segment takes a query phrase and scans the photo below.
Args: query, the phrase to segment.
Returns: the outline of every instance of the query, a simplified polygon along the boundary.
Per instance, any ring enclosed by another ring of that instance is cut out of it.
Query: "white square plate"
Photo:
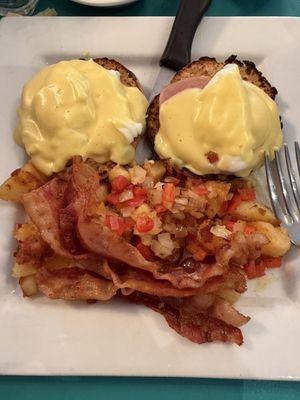
[[[15,280],[10,277],[13,243],[11,235],[14,221],[22,219],[22,214],[14,205],[1,203],[0,218],[1,223],[0,238],[1,263],[0,278],[0,374],[38,374],[180,376],[277,379],[300,379],[300,306],[300,253],[294,247],[287,256],[281,271],[275,271],[259,282],[253,283],[240,302],[239,309],[253,318],[243,329],[245,343],[241,347],[219,343],[196,345],[179,336],[169,328],[162,317],[143,307],[114,302],[91,305],[49,300],[45,298],[23,299]],[[28,18],[5,18],[0,23],[0,118],[1,136],[0,159],[0,181],[4,180],[14,169],[22,165],[25,159],[24,152],[13,143],[12,133],[16,120],[16,108],[23,84],[36,71],[47,64],[68,58],[77,58],[88,52],[92,57],[103,56],[116,58],[136,73],[148,92],[156,77],[159,59],[165,45],[173,19],[145,17],[125,18]],[[253,60],[279,90],[278,102],[283,116],[285,140],[291,144],[300,134],[300,114],[299,109],[300,87],[300,18],[263,18],[213,17],[204,19],[194,39],[193,59],[203,55],[214,56],[222,60],[232,54],[238,54],[239,58]]]

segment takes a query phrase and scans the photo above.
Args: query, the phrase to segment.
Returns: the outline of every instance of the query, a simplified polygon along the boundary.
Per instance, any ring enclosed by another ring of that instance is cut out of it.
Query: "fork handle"
[[[166,47],[160,61],[160,65],[176,71],[183,67],[191,61],[191,49],[194,36],[197,28],[204,14],[208,8],[212,0],[181,0]]]

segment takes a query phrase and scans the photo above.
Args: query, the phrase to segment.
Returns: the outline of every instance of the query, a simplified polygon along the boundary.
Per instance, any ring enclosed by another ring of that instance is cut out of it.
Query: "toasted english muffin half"
[[[227,64],[236,64],[239,68],[242,79],[248,81],[257,86],[273,99],[275,99],[277,92],[276,88],[272,86],[269,82],[256,67],[254,63],[250,61],[241,61],[237,59],[237,56],[233,55],[223,62],[219,62],[215,58],[207,57],[202,57],[198,60],[194,61],[183,68],[176,73],[171,80],[170,83],[174,83],[187,78],[202,76],[206,76],[211,78]],[[146,133],[152,144],[160,126],[159,119],[159,93],[152,101],[148,107],[146,125]]]
[[[110,70],[115,70],[119,72],[120,74],[120,79],[123,84],[127,86],[133,87],[137,87],[139,90],[143,92],[142,88],[135,74],[124,66],[124,65],[117,61],[113,59],[111,59],[104,57],[106,58],[97,58],[92,60],[104,68]]]

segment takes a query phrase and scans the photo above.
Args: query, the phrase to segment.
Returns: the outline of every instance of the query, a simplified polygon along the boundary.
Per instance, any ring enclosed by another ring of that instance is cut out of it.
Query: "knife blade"
[[[189,63],[191,60],[191,49],[194,36],[197,28],[204,14],[208,8],[212,0],[181,0],[170,34],[166,47],[160,61],[160,68],[149,98],[150,103],[154,98],[169,81],[174,74],[174,72],[179,70]],[[143,135],[140,140],[136,149],[136,161],[142,165],[145,159],[150,159],[155,156],[153,146],[149,144],[148,140],[146,135]]]
[[[203,16],[207,10],[212,0],[181,0],[170,34],[166,47],[160,61],[160,69],[148,100],[151,102],[153,99],[170,80],[174,73],[182,68],[186,65],[191,62],[191,50],[192,44],[196,30]]]

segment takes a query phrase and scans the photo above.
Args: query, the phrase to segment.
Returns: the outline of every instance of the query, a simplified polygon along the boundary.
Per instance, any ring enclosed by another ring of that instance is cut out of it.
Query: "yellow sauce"
[[[24,87],[20,106],[18,110],[19,122],[14,134],[17,143],[24,146],[33,163],[39,170],[48,175],[63,169],[67,161],[75,155],[80,155],[85,158],[90,157],[101,163],[111,160],[120,164],[127,164],[134,160],[135,153],[132,141],[145,129],[145,116],[148,103],[145,97],[137,87],[128,87],[121,83],[118,74],[114,71],[108,71],[93,61],[73,60],[63,61],[45,68],[36,74]]]
[[[241,79],[238,66],[230,64],[214,76],[204,89],[194,88],[183,90],[167,100],[161,105],[159,114],[160,128],[155,140],[155,150],[163,158],[171,158],[178,166],[187,168],[197,174],[212,174],[221,173],[234,174],[238,176],[246,176],[254,169],[262,165],[264,152],[267,152],[272,160],[274,156],[274,151],[282,146],[282,135],[277,105],[265,92],[256,86]],[[218,160],[212,163],[207,156],[210,151],[217,154]]]

